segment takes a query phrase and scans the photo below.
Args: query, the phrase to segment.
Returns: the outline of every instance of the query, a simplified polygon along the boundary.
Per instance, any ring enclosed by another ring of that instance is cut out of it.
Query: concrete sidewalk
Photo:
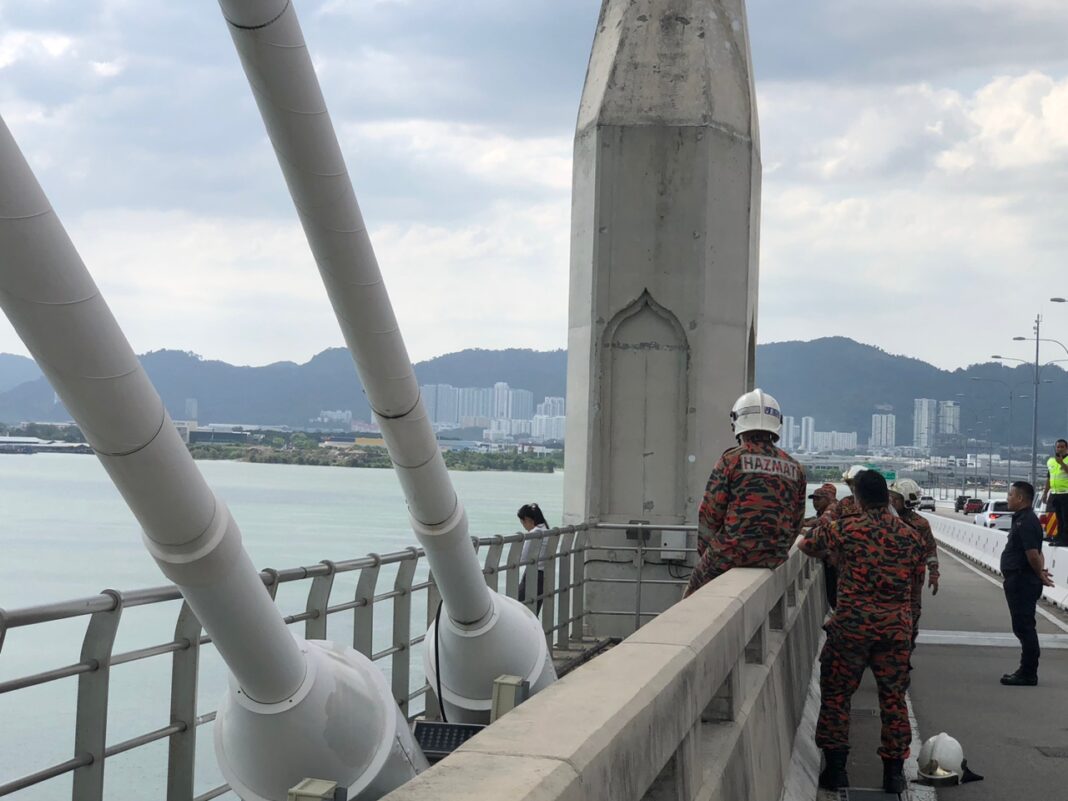
[[[969,766],[986,780],[957,787],[937,789],[937,798],[976,801],[1007,801],[1015,798],[1068,799],[1068,632],[1068,620],[1060,611],[1041,605],[1049,617],[1039,614],[1038,627],[1043,647],[1038,687],[1006,687],[998,683],[1001,675],[1018,667],[1019,648],[1012,632],[1000,580],[940,549],[942,583],[937,597],[925,592],[920,641],[913,659],[911,701],[921,741],[944,730],[961,741]],[[877,694],[869,671],[853,701],[849,771],[853,788],[880,788],[882,764],[877,755],[880,731]],[[913,784],[909,797],[915,801],[935,797],[933,789]],[[864,798],[892,798],[873,794]],[[850,798],[862,797],[851,791]]]

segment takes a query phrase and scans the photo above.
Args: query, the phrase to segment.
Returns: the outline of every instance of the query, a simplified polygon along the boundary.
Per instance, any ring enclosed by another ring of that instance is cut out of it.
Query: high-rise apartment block
[[[937,433],[953,435],[960,433],[960,417],[961,411],[959,402],[953,401],[940,401],[938,409],[938,422]]]
[[[857,450],[857,432],[813,432],[811,451],[822,452],[833,451],[838,452],[853,451]]]
[[[779,446],[790,453],[796,449],[796,440],[794,435],[795,425],[795,418],[791,416],[784,416],[782,424],[782,433],[781,431]]]
[[[896,416],[892,414],[881,414],[877,413],[872,415],[872,431],[869,446],[873,449],[896,447]]]
[[[920,398],[914,400],[913,439],[913,447],[929,450],[933,444],[935,436],[938,432],[939,406],[938,401],[933,399]]]
[[[535,416],[561,417],[566,414],[566,401],[564,397],[547,396],[542,403],[538,404],[535,411]]]
[[[801,437],[800,450],[807,452],[815,451],[814,444],[815,422],[813,417],[806,416],[801,419]]]

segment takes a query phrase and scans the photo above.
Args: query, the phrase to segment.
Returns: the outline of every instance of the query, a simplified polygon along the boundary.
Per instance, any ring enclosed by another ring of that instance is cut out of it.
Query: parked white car
[[[1005,500],[984,501],[981,511],[975,515],[974,521],[976,525],[1008,531],[1011,527],[1012,515]]]
[[[918,510],[921,511],[928,510],[933,512],[936,511],[936,503],[934,497],[929,495],[921,495],[918,505]]]

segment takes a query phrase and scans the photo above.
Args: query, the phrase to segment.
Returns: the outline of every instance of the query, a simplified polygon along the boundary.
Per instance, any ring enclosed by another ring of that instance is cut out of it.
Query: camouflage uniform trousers
[[[849,748],[849,724],[852,697],[858,688],[865,669],[871,667],[877,683],[882,723],[880,756],[889,759],[903,759],[908,756],[912,735],[905,696],[909,686],[908,664],[910,648],[909,639],[857,638],[829,634],[821,654],[821,703],[816,732],[817,747],[829,750],[845,750]]]
[[[911,639],[911,649],[914,651],[919,632],[919,622],[922,611],[921,605],[925,575],[924,571],[917,574],[916,584],[913,585],[910,604],[911,606],[912,630]]]
[[[692,572],[688,583],[687,592],[692,594],[709,582],[736,567],[749,567],[775,569],[785,562],[787,557],[772,549],[757,549],[744,553],[732,553],[719,550],[713,544],[705,552]]]

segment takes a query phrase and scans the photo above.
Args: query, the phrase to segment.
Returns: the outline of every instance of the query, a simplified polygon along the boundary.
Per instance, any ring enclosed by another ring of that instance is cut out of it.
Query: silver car
[[[1008,531],[1011,527],[1012,519],[1012,513],[1008,507],[1007,500],[990,500],[984,502],[981,511],[976,514],[974,520],[976,525]]]
[[[918,509],[920,511],[928,510],[934,512],[936,509],[936,503],[934,497],[929,495],[924,495],[919,498]]]

